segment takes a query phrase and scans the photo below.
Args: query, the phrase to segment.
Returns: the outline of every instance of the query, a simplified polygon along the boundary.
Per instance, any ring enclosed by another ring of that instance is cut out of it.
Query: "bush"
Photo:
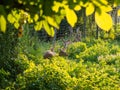
[[[67,68],[64,67],[69,67],[67,63],[63,58],[57,57],[58,58],[53,58],[51,61],[47,60],[48,59],[42,61],[41,64],[40,63],[37,67],[33,62],[30,63],[30,67],[29,68],[25,70],[23,75],[18,75],[18,77],[16,83],[16,89],[20,89],[21,90],[21,89],[30,90],[64,90],[73,88],[75,84],[75,82],[71,77],[68,72]]]
[[[108,47],[107,47],[105,43],[102,44],[96,44],[87,49],[83,52],[82,51],[79,55],[79,58],[81,58],[86,61],[97,62],[97,60],[98,56],[110,54],[108,53],[110,52]]]
[[[75,42],[71,44],[70,44],[67,49],[67,50],[69,57],[75,59],[77,57],[75,56],[82,52],[86,50],[86,48],[87,48],[85,43],[81,42]]]
[[[8,23],[7,25],[7,29],[5,33],[1,32],[0,33],[0,70],[2,67],[5,71],[10,73],[11,77],[15,78],[15,74],[14,76],[15,70],[14,63],[14,59],[17,58],[18,51],[17,47],[18,43],[18,34],[17,36],[18,30],[17,30],[13,27],[14,26]]]
[[[18,54],[18,58],[14,61],[16,68],[16,72],[17,70],[16,75],[22,73],[28,68],[29,68],[29,62],[30,62],[27,56],[26,55],[21,53],[22,54]]]
[[[82,41],[88,46],[86,47],[90,47],[96,44],[100,44],[107,43],[107,40],[105,43],[105,40],[103,40],[99,38],[100,39],[90,38],[86,38]]]
[[[110,48],[110,54],[115,54],[120,53],[120,47],[117,45],[112,45]]]
[[[119,53],[115,55],[110,54],[112,55],[99,56],[98,59],[98,61],[101,61],[107,63],[109,65],[116,65],[116,66],[120,65],[120,53]]]
[[[26,90],[67,90],[90,90],[97,89],[106,90],[110,89],[117,90],[120,88],[119,85],[119,71],[116,71],[120,68],[116,65],[110,65],[106,63],[101,60],[99,60],[99,63],[94,63],[87,61],[89,62],[85,63],[84,60],[79,61],[79,63],[77,63],[73,61],[65,60],[64,58],[60,57],[55,57],[50,60],[48,59],[42,59],[38,65],[33,64],[35,63],[31,61],[29,63],[29,68],[26,69],[23,74],[19,74],[15,83],[15,89]],[[116,57],[117,59],[117,56]]]
[[[47,59],[39,58],[39,55],[35,55],[34,51],[30,51],[33,53],[27,53],[27,54],[23,52],[18,54],[18,58],[14,60],[14,66],[15,68],[13,69],[15,73],[14,74],[18,77],[13,80],[11,80],[10,74],[12,74],[2,69],[0,69],[0,89],[11,90],[95,90],[119,90],[120,86],[120,61],[119,46],[118,46],[114,44],[102,41],[96,40],[92,46],[89,43],[89,45],[82,42],[76,42],[70,45],[69,45],[67,50],[69,54],[69,56],[71,60],[68,60],[62,57],[58,56],[56,56],[50,59]],[[78,58],[78,62],[74,61]]]
[[[85,63],[80,61],[71,73],[75,76],[73,77],[76,77],[78,80],[76,87],[73,89],[76,90],[100,90],[98,89],[103,90],[119,90],[120,86],[119,85],[119,73],[117,72],[116,71],[114,66],[107,65],[102,62],[100,63],[102,64],[90,63],[92,62]]]

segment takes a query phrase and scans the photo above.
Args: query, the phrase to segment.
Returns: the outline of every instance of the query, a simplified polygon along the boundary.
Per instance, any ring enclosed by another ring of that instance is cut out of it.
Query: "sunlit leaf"
[[[86,16],[87,16],[91,15],[94,11],[95,9],[93,4],[92,3],[88,3],[90,4],[86,7]]]
[[[60,12],[61,15],[65,15],[66,13],[65,9],[61,9]]]
[[[29,14],[28,16],[28,20],[27,18],[28,22],[29,23],[33,23],[33,20]]]
[[[13,16],[16,20],[19,20],[21,17],[19,13],[16,11],[18,10],[14,10],[11,12]]]
[[[117,7],[117,5],[114,1],[113,7]]]
[[[66,17],[69,24],[70,24],[73,28],[74,26],[77,21],[77,17],[74,11],[68,8],[66,10]]]
[[[106,0],[92,0],[92,2],[95,6],[99,7],[99,8],[103,6],[107,6],[108,5],[108,1]]]
[[[120,16],[120,8],[117,12],[117,16]]]
[[[62,16],[55,15],[55,20],[59,25],[60,23],[63,18]]]
[[[111,16],[107,13],[105,12],[101,12],[101,14],[100,14],[97,12],[95,12],[95,20],[98,26],[102,29],[106,31],[110,30],[112,26],[112,20]]]
[[[48,34],[49,35],[53,37],[54,35],[54,30],[50,28],[49,23],[48,25],[47,21],[43,21],[43,25],[45,30]]]
[[[110,6],[100,6],[100,9],[105,12],[109,12],[112,11],[112,7]]]
[[[50,27],[51,31],[51,36],[54,37],[55,32],[53,27]]]
[[[16,29],[18,29],[20,25],[18,22],[15,22],[14,25]]]
[[[107,38],[113,39],[114,41],[115,37],[115,32],[114,27],[112,27],[109,32],[110,33],[105,33],[107,34],[106,37]],[[105,35],[104,34],[104,36],[105,36]]]
[[[55,20],[51,17],[49,16],[47,16],[47,20],[49,24],[57,28],[58,30],[59,28],[59,27]]]
[[[74,8],[74,10],[78,11],[81,10],[81,6],[80,5],[76,5]]]
[[[96,0],[92,0],[93,4],[99,7],[100,6],[102,5]]]
[[[109,36],[110,38],[114,40],[115,38],[115,34],[114,33],[110,33]]]
[[[101,3],[105,5],[109,4],[108,3],[108,1],[106,0],[99,0],[100,4]],[[97,0],[97,1],[98,1],[98,0]]]
[[[14,23],[16,21],[14,17],[13,18],[12,14],[8,14],[7,18],[10,23]]]
[[[40,10],[40,16],[44,15],[43,14],[43,10]]]
[[[61,3],[56,1],[54,1],[54,6],[52,8],[53,11],[58,12],[59,8],[61,5]]]
[[[53,6],[52,9],[53,11],[58,12],[59,8],[59,6]]]
[[[36,25],[34,27],[36,31],[41,30],[42,26],[42,21],[38,21],[40,22],[36,22]]]
[[[3,32],[7,31],[6,30],[6,22],[7,24],[5,17],[2,15],[0,15],[0,30]]]
[[[83,1],[80,1],[79,5],[85,7],[87,7],[89,3],[89,2],[84,3]]]
[[[39,18],[38,14],[35,14],[34,17],[34,21],[36,22]]]

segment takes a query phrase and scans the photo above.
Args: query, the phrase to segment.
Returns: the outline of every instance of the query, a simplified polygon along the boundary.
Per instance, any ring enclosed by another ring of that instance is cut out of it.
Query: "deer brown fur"
[[[53,50],[54,49],[49,49],[51,50],[47,50],[43,56],[44,59],[49,59],[57,55],[56,54]]]
[[[68,56],[68,53],[66,52],[67,46],[72,42],[68,40],[69,41],[62,40],[63,42],[63,47],[64,48],[60,49],[59,56]]]
[[[60,48],[59,56],[68,56],[67,52],[65,50],[61,49]]]

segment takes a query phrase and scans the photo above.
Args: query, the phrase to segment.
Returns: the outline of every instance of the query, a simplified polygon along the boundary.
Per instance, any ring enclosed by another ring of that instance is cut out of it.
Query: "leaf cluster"
[[[95,21],[100,28],[106,31],[110,30],[112,26],[112,19],[108,12],[112,11],[112,7],[115,3],[115,5],[119,5],[119,0],[111,1],[111,2],[107,0],[86,0],[67,0],[69,1],[63,0],[36,0],[38,1],[30,0],[32,1],[26,0],[9,0],[9,2],[7,1],[2,0],[0,3],[0,30],[3,32],[7,31],[6,30],[7,21],[8,21],[13,24],[17,29],[26,22],[30,23],[34,23],[34,28],[37,30],[41,30],[43,27],[48,34],[48,35],[53,36],[54,36],[54,28],[55,28],[59,29],[59,25],[62,19],[66,18],[69,24],[73,27],[77,21],[78,17],[77,18],[76,12],[82,10],[80,9],[85,9],[86,15],[87,16],[94,14],[95,16]],[[15,14],[12,13],[15,12]]]

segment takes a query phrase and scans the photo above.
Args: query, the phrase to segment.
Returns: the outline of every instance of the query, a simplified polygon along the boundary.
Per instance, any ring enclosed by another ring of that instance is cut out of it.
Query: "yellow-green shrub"
[[[56,57],[51,60],[47,60],[47,59],[42,61],[38,66],[35,66],[35,64],[33,62],[29,63],[30,67],[24,71],[23,75],[18,75],[18,77],[16,83],[16,89],[34,90],[64,90],[73,88],[75,86],[76,78],[74,81],[71,77],[68,72],[69,68],[69,66],[65,60],[65,59],[58,57]]]
[[[102,55],[106,55],[109,54],[110,50],[109,49],[106,45],[107,44],[102,43],[104,44],[95,44],[95,45],[90,47],[83,52],[80,53],[78,58],[82,58],[83,60],[88,61],[97,62],[97,58]]]
[[[75,42],[71,44],[70,44],[67,49],[68,54],[70,58],[74,58],[75,60],[76,56],[77,55],[82,52],[86,50],[86,48],[87,48],[85,43],[81,42]]]

